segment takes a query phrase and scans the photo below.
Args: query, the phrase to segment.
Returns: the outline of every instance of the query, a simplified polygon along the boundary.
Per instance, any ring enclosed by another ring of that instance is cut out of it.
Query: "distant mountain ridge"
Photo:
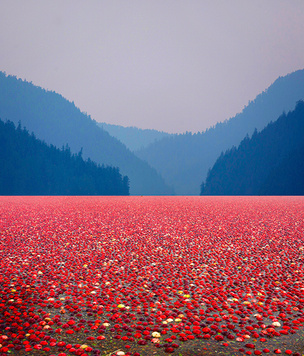
[[[32,134],[30,135],[25,129],[21,129],[20,124],[16,129],[13,122],[4,122],[0,120],[0,141],[1,145],[0,156],[0,195],[129,195],[129,184],[128,177],[122,177],[117,168],[109,167],[102,167],[89,160],[85,162],[81,156],[81,152],[76,155],[72,155],[68,147],[65,147],[60,150],[54,146],[49,146],[45,143],[39,140]]]
[[[100,123],[97,123],[97,125],[105,130],[112,136],[116,138],[124,144],[132,151],[138,150],[143,148],[154,142],[158,141],[164,137],[168,137],[172,135],[166,132],[150,129],[141,129],[133,126],[131,127],[126,127],[118,125],[109,124],[104,122]]]
[[[285,111],[287,112],[293,109],[298,100],[304,99],[304,70],[299,70],[283,77],[279,77],[269,88],[259,95],[245,107],[241,113],[230,119],[217,124],[204,132],[194,134],[190,133],[175,135],[165,138],[151,144],[145,148],[135,152],[137,156],[146,161],[160,173],[167,183],[172,185],[177,195],[195,195],[199,194],[201,181],[206,178],[207,173],[221,153],[235,145],[236,147],[247,134],[251,135],[255,129],[260,130],[264,128],[270,121],[274,121]]]
[[[8,76],[0,71],[0,117],[4,120],[11,120],[16,126],[20,120],[22,126],[24,126],[38,138],[59,148],[68,144],[72,153],[78,153],[82,148],[84,159],[89,158],[99,164],[110,165],[119,168],[121,173],[128,176],[130,180],[130,195],[169,195],[173,193],[172,189],[167,186],[159,174],[145,162],[138,158],[119,141],[97,126],[96,122],[87,115],[83,113],[71,102],[54,92],[47,91],[30,83],[12,76]]]
[[[304,195],[304,101],[299,101],[296,106],[295,110],[279,117],[278,120],[269,124],[260,132],[255,131],[251,138],[247,136],[240,144],[238,148],[234,147],[219,157],[212,168],[209,172],[205,183],[201,185],[201,195]]]

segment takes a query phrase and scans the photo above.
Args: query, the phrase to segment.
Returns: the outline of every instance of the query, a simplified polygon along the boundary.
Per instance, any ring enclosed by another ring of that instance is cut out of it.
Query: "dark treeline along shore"
[[[121,174],[128,176],[130,183],[130,195],[173,195],[173,190],[166,185],[162,177],[146,162],[134,155],[125,145],[98,126],[96,121],[87,114],[80,111],[74,104],[55,92],[46,90],[35,85],[12,76],[8,76],[0,71],[0,119],[13,121],[16,126],[19,122],[30,132],[34,132],[36,137],[59,148],[68,144],[72,153],[77,154],[81,149],[84,159],[89,158],[96,163],[114,167],[119,167]]]
[[[17,78],[0,72],[0,117],[5,121],[12,121],[17,128],[15,133],[8,130],[12,123],[3,124],[1,146],[2,172],[2,194],[23,194],[130,195],[294,195],[304,194],[303,154],[304,148],[303,120],[304,70],[299,70],[278,79],[266,90],[245,106],[242,112],[202,132],[194,133],[174,134],[96,122],[87,114],[82,112],[71,102],[54,92],[49,91]],[[12,144],[12,135],[16,135],[18,144]],[[36,138],[43,141],[31,143]],[[69,163],[63,164],[65,158]],[[34,133],[29,135],[27,131]]]
[[[129,180],[127,176],[122,177],[118,168],[100,166],[89,159],[87,161],[83,160],[81,151],[77,154],[72,154],[68,145],[59,149],[52,145],[48,145],[40,140],[36,139],[35,134],[30,134],[26,129],[22,129],[20,123],[16,129],[13,122],[8,121],[4,122],[0,120],[0,140],[1,144],[0,157],[0,195],[129,195]]]
[[[216,162],[208,174],[206,181],[201,187],[201,195],[304,195],[304,101],[299,101],[294,111],[282,115],[274,122],[267,125],[267,127],[260,132],[255,131],[250,139],[248,135],[241,143],[238,148],[234,147],[228,150],[218,158]]]

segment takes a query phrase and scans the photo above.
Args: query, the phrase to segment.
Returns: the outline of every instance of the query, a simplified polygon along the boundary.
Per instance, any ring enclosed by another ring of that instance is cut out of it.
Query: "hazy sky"
[[[217,122],[233,116],[279,77],[304,67],[304,0],[298,0],[152,0],[106,0],[17,0],[0,0],[0,70],[61,94],[96,120],[126,126],[137,126],[143,128],[153,128],[170,132],[201,131]]]

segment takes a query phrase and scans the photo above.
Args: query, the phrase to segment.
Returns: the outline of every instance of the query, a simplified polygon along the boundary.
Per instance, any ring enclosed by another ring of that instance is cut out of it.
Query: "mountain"
[[[81,152],[76,155],[72,155],[68,147],[59,149],[54,146],[49,146],[45,143],[37,139],[34,134],[30,135],[27,130],[21,128],[20,124],[16,129],[13,122],[9,121],[5,123],[0,120],[0,140],[1,144],[0,157],[0,195],[129,195],[129,184],[128,177],[122,177],[117,168],[107,167],[101,167],[89,160],[85,162],[81,156]]]
[[[304,144],[296,149],[292,151],[276,166],[272,169],[267,178],[261,187],[259,193],[263,195],[304,195],[304,159],[303,161],[304,153]]]
[[[218,124],[204,132],[194,134],[190,133],[175,135],[162,139],[142,149],[135,152],[139,158],[145,160],[160,173],[167,183],[174,187],[176,194],[185,195],[194,195],[199,194],[199,189],[202,179],[205,179],[209,168],[211,168],[220,154],[233,146],[237,146],[246,135],[251,135],[256,128],[259,131],[265,127],[269,122],[277,119],[284,111],[288,112],[294,108],[297,101],[304,98],[304,70],[300,70],[283,77],[278,78],[269,88],[259,95],[245,107],[241,113],[230,119]]]
[[[97,125],[105,130],[112,136],[116,138],[124,144],[132,151],[138,150],[145,147],[154,142],[158,141],[163,138],[171,136],[171,134],[161,131],[150,129],[142,129],[135,127],[126,127],[118,125],[114,125],[102,122],[104,123],[97,123]]]
[[[260,132],[255,131],[251,138],[247,136],[240,144],[238,148],[234,147],[220,156],[208,174],[205,185],[204,182],[201,187],[201,195],[304,195],[304,102],[299,100],[294,111],[284,114],[276,121],[267,125],[267,127]]]
[[[89,158],[99,164],[110,165],[119,168],[121,173],[128,176],[130,180],[130,195],[155,195],[172,194],[172,190],[164,182],[161,176],[145,162],[138,158],[119,141],[97,126],[96,122],[88,115],[80,111],[74,104],[55,92],[47,91],[30,83],[12,76],[8,76],[0,71],[0,117],[4,120],[10,120],[17,125],[19,121],[31,132],[35,133],[36,137],[58,147],[69,145],[72,153],[77,153],[82,150],[84,158]]]

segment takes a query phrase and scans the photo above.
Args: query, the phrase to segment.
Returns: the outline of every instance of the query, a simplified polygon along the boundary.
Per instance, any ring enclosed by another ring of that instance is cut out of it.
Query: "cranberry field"
[[[202,355],[257,355],[276,354],[303,355],[304,349],[304,197],[0,197],[0,355],[108,355],[175,355],[179,356]]]

